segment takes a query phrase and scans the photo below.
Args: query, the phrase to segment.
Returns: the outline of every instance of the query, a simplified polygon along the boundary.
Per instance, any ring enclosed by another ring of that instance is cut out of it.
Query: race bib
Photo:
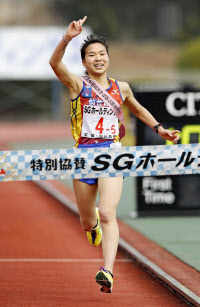
[[[108,107],[100,107],[96,106],[84,105],[83,112],[83,119],[81,136],[83,137],[94,138],[113,139],[119,134],[118,119],[112,110]]]

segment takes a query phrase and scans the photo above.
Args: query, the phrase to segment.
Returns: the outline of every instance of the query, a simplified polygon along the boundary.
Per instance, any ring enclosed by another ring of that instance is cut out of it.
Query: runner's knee
[[[99,208],[99,212],[100,218],[101,223],[108,223],[112,221],[116,218],[116,211],[114,210],[107,210],[107,208]]]
[[[92,229],[95,225],[93,222],[87,219],[82,219],[84,218],[80,219],[80,222],[82,227],[84,231],[91,231]]]

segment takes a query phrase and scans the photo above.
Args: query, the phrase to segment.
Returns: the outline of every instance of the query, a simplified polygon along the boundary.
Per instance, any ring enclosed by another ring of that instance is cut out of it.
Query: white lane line
[[[1,257],[0,262],[58,262],[77,263],[88,262],[86,263],[95,262],[103,262],[103,259],[50,259],[30,258],[2,258]],[[124,258],[126,259],[121,258],[123,259],[116,259],[115,262],[124,263],[129,262],[133,262],[133,260],[132,259]]]

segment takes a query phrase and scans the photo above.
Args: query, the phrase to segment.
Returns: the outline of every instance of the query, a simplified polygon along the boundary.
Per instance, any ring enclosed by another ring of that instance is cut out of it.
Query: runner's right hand
[[[73,38],[77,36],[81,33],[83,29],[82,26],[85,21],[87,18],[87,16],[86,16],[82,19],[77,20],[79,21],[75,21],[71,22],[64,36],[65,39],[70,41]]]

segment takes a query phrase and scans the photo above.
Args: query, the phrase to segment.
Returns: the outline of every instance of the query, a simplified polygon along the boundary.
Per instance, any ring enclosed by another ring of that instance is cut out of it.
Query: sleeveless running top
[[[75,147],[76,147],[80,144],[89,144],[100,143],[112,140],[115,142],[119,142],[119,123],[118,119],[114,113],[93,91],[91,87],[87,85],[83,82],[83,87],[79,95],[76,99],[71,100],[71,129],[73,137],[76,142]],[[116,80],[109,78],[110,86],[106,91],[121,105],[123,101],[119,87],[119,86]]]

